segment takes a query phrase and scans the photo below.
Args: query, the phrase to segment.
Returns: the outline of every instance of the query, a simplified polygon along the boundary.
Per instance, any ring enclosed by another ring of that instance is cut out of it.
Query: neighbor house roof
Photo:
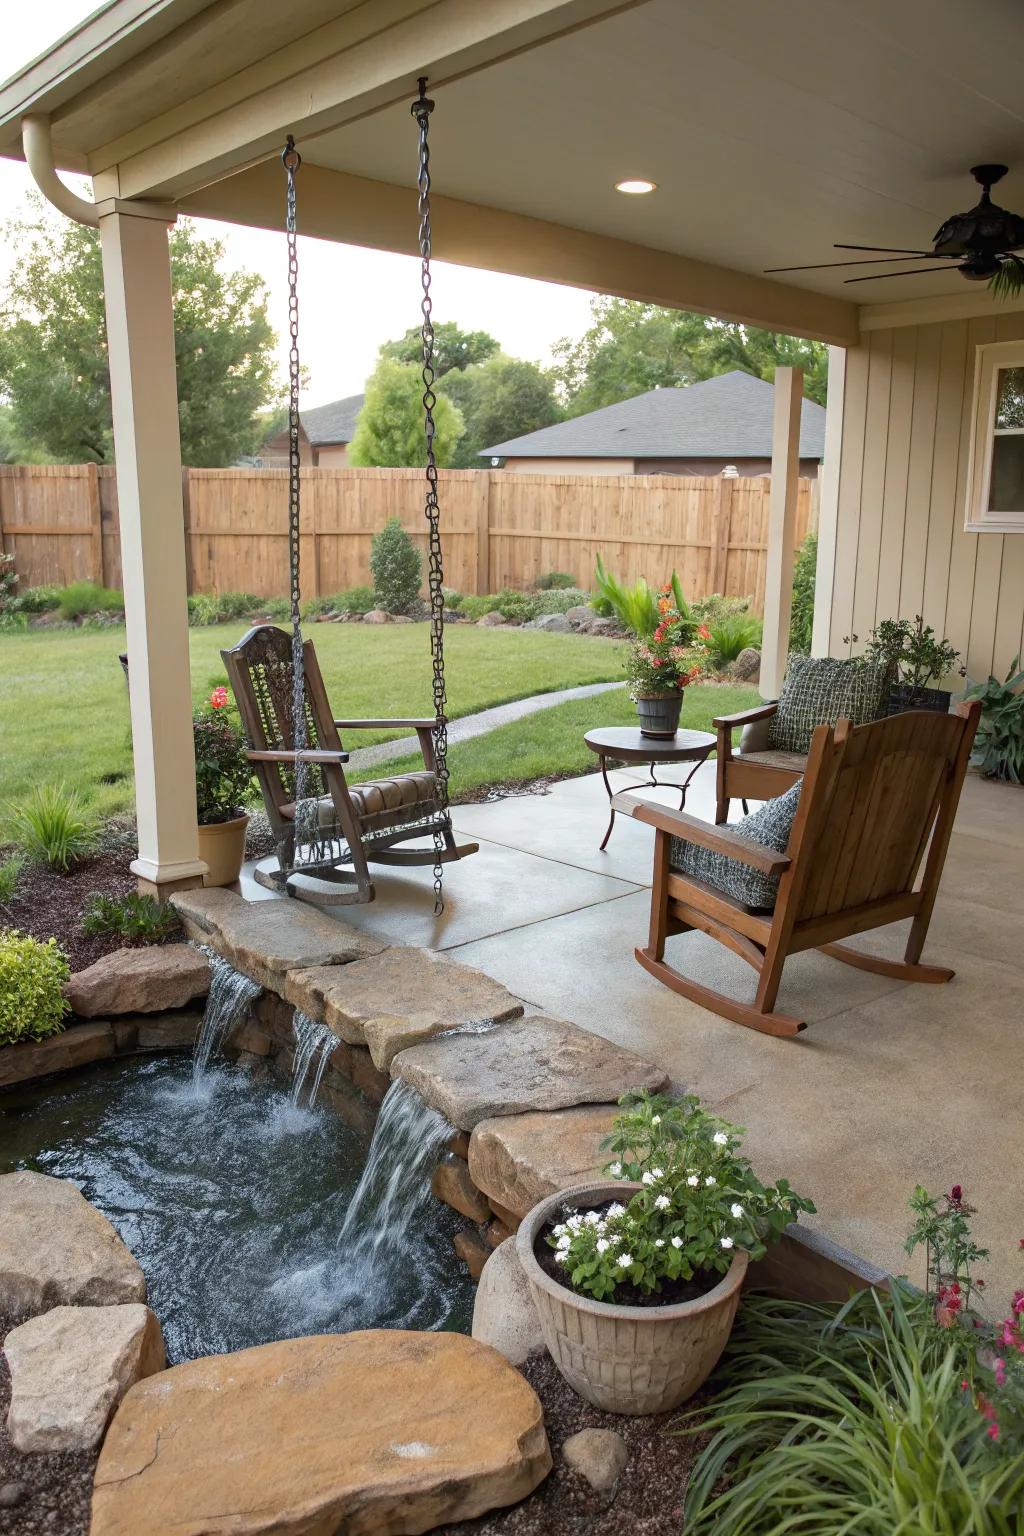
[[[356,421],[364,403],[364,394],[360,393],[322,406],[301,412],[301,423],[311,444],[315,446],[348,443],[352,440],[355,430]]]
[[[578,458],[762,458],[771,456],[774,397],[773,385],[737,369],[684,387],[658,389],[482,450],[480,456]],[[800,458],[822,459],[824,449],[825,409],[804,398],[801,411]]]

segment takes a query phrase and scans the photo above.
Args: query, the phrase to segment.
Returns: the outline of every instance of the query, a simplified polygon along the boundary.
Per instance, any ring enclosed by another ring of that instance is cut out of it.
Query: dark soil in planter
[[[38,1453],[24,1456],[12,1446],[7,1435],[6,1424],[10,1398],[10,1377],[5,1358],[0,1352],[0,1530],[7,1536],[84,1536],[88,1528],[93,1471],[97,1457],[95,1452]],[[18,1322],[0,1313],[0,1340]]]
[[[678,1536],[682,1526],[683,1500],[690,1469],[702,1441],[697,1437],[681,1437],[668,1432],[681,1415],[677,1413],[646,1417],[615,1416],[591,1406],[573,1392],[546,1353],[533,1356],[520,1368],[541,1399],[555,1467],[549,1476],[532,1495],[514,1507],[439,1528],[438,1536],[530,1536]],[[560,1447],[570,1436],[587,1427],[615,1430],[626,1443],[630,1457],[615,1487],[610,1492],[598,1493],[563,1461]],[[685,1406],[684,1412],[700,1407],[705,1395],[700,1393]]]
[[[642,1308],[654,1308],[675,1305],[694,1300],[706,1294],[724,1279],[723,1273],[701,1271],[690,1279],[666,1282],[660,1292],[647,1294],[630,1284],[618,1286],[613,1296],[606,1299],[609,1304]],[[552,1229],[548,1227],[538,1235],[534,1245],[534,1254],[543,1271],[562,1287],[576,1295],[585,1296],[572,1285],[565,1268],[555,1262],[555,1251],[546,1241]],[[592,1208],[604,1215],[608,1209],[606,1205]]]

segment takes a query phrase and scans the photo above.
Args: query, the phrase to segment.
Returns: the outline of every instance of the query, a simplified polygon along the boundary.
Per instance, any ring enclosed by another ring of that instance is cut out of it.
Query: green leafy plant
[[[738,1250],[759,1258],[800,1212],[815,1209],[783,1180],[770,1187],[763,1186],[739,1151],[742,1131],[706,1111],[692,1094],[676,1101],[637,1090],[620,1099],[622,1109],[604,1146],[615,1155],[606,1172],[644,1186],[623,1205],[614,1201],[605,1213],[570,1214],[547,1238],[572,1287],[599,1300],[614,1300],[617,1289],[629,1286],[646,1295],[660,1292],[666,1283],[726,1272]]]
[[[58,585],[43,585],[26,588],[18,597],[18,606],[22,612],[32,615],[55,611],[59,608],[62,589]]]
[[[805,538],[798,549],[794,564],[791,614],[790,621],[789,648],[791,652],[809,655],[812,643],[818,537],[816,532],[810,532]]]
[[[456,590],[445,587],[443,592],[446,608],[453,612],[457,612],[461,610],[464,600],[464,595]]]
[[[946,640],[937,638],[932,626],[925,625],[921,614],[913,619],[883,619],[871,632],[864,654],[869,663],[887,668],[894,680],[907,686],[917,695],[932,682],[940,682],[954,670],[961,654]]]
[[[591,594],[581,589],[570,587],[537,592],[533,598],[535,616],[556,613],[567,613],[571,608],[588,606]]]
[[[737,658],[744,649],[760,646],[762,635],[762,625],[757,616],[749,613],[738,613],[714,620],[706,626],[708,633],[707,646],[711,663],[715,668],[722,669]]]
[[[697,679],[708,665],[707,629],[675,607],[670,588],[667,584],[658,598],[659,623],[648,636],[635,639],[630,646],[625,663],[628,689],[632,700],[680,690]]]
[[[535,581],[534,586],[538,592],[545,592],[555,590],[566,590],[575,588],[575,579],[570,573],[558,571],[552,571],[542,575]]]
[[[720,619],[749,612],[751,598],[725,596],[716,593],[692,601],[689,605],[690,611],[695,619],[708,625]]]
[[[229,696],[226,688],[221,686],[213,689],[206,706],[193,714],[193,729],[196,770],[197,816],[200,827],[231,820],[242,814],[243,803],[252,786],[253,776],[240,726],[229,715]]]
[[[412,540],[397,517],[392,517],[372,539],[370,565],[376,604],[389,614],[407,615],[418,605],[422,575],[422,559]]]
[[[69,621],[98,614],[124,612],[124,596],[118,591],[104,588],[93,582],[84,580],[72,583],[60,590],[58,601],[58,608],[63,618]]]
[[[981,700],[982,715],[970,760],[985,776],[1018,784],[1024,783],[1024,673],[1018,656],[1014,660],[1004,682],[991,675],[986,683],[973,685],[965,691],[964,698]]]
[[[63,1017],[70,1009],[63,991],[71,973],[67,959],[54,938],[43,942],[12,929],[0,930],[0,1046],[23,1040],[40,1040],[61,1030]]]
[[[615,616],[623,626],[631,630],[640,638],[649,637],[658,626],[660,617],[659,595],[641,576],[632,587],[628,587],[607,571],[599,552],[595,558],[595,594],[591,601],[592,608],[601,616],[608,617]],[[677,573],[673,570],[669,581],[660,593],[663,598],[667,592],[677,611],[686,618],[692,618],[690,609],[685,599]]]
[[[24,855],[15,852],[10,854],[0,865],[0,905],[9,904],[15,893],[17,883],[25,862]]]
[[[82,929],[87,934],[95,936],[118,936],[130,945],[158,944],[180,930],[180,921],[172,906],[158,903],[153,897],[131,893],[120,899],[96,895],[91,898],[82,917]]]
[[[363,585],[341,590],[333,594],[307,600],[302,606],[302,617],[307,620],[316,619],[324,614],[337,613],[353,613],[364,614],[372,610],[375,604],[373,587]]]
[[[31,859],[46,862],[53,868],[65,872],[94,850],[96,839],[95,827],[85,814],[79,792],[61,783],[37,786],[24,803],[7,805],[13,832],[24,853]]]
[[[460,613],[470,622],[476,622],[487,614],[497,609],[498,601],[498,594],[485,594],[483,595],[467,595],[462,598],[459,609]]]
[[[538,611],[538,600],[534,595],[507,588],[498,593],[494,607],[509,623],[520,624],[527,622],[534,617]]]

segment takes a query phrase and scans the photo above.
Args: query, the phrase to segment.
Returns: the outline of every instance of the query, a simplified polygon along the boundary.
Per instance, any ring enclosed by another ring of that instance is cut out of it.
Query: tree
[[[349,462],[356,466],[371,467],[417,466],[424,464],[425,452],[422,378],[414,365],[382,359],[367,382],[364,402],[349,449]],[[435,430],[434,448],[438,465],[444,467],[452,464],[456,446],[463,431],[463,415],[446,395],[438,394],[434,410]]]
[[[438,379],[455,370],[461,370],[485,361],[498,351],[498,342],[485,331],[464,331],[454,322],[441,322],[434,325],[434,372]],[[408,329],[401,338],[384,343],[378,351],[381,361],[391,361],[422,366],[422,339],[420,329],[416,327]]]
[[[9,402],[12,437],[61,461],[111,462],[113,455],[109,376],[99,240],[96,230],[67,220],[50,221],[37,206],[34,219],[8,224],[6,234],[18,255],[0,321],[0,385]],[[182,219],[169,234],[182,460],[189,466],[227,465],[256,448],[261,429],[256,414],[279,396],[274,377],[274,334],[267,315],[267,291],[257,274],[224,270],[224,243],[200,238],[192,222]]]
[[[597,297],[591,302],[592,325],[577,342],[567,337],[555,345],[555,376],[572,417],[659,387],[678,387],[737,368],[770,381],[778,365],[802,366],[805,371],[805,395],[824,404],[827,376],[827,348],[822,344],[700,315],[617,298]]]
[[[465,432],[458,445],[453,462],[456,467],[484,468],[478,452],[491,445],[550,425],[561,418],[551,375],[533,362],[509,357],[499,353],[481,364],[447,374],[441,389],[460,407],[465,423]]]

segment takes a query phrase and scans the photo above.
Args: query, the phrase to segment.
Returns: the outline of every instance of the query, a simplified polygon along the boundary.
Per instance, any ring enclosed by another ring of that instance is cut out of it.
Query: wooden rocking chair
[[[268,817],[280,850],[278,871],[255,871],[259,884],[322,905],[373,901],[376,894],[367,864],[425,866],[456,861],[478,851],[478,843],[457,844],[440,806],[433,750],[433,718],[334,720],[312,642],[303,644],[307,746],[302,755],[311,768],[309,793],[317,799],[317,818],[329,840],[343,844],[340,858],[295,864],[295,754],[293,745],[291,636],[275,625],[257,625],[236,646],[221,652],[249,745],[248,755],[260,784]],[[423,756],[424,769],[349,786],[343,769],[349,754],[343,749],[340,730],[415,729]],[[291,883],[298,874],[334,885],[355,886],[351,892],[318,891]],[[436,828],[442,832],[444,848],[400,848],[395,845],[433,835]]]
[[[649,941],[634,954],[641,965],[670,988],[733,1021],[772,1035],[792,1035],[805,1028],[805,1022],[773,1011],[786,957],[812,947],[855,967],[908,981],[945,983],[955,972],[920,962],[981,709],[978,701],[957,704],[952,714],[913,712],[853,728],[848,720],[814,729],[796,814],[785,853],[779,853],[723,827],[655,804],[630,791],[616,795],[613,807],[657,828]],[[753,1004],[741,1003],[683,975],[664,959],[667,936],[697,929],[720,941],[752,966],[759,977]],[[763,874],[780,876],[774,910],[754,911],[717,888],[674,870],[670,862],[672,837],[724,854]],[[892,960],[846,947],[836,941],[909,917],[913,920],[903,960]],[[927,858],[920,889],[914,883],[927,847]]]

